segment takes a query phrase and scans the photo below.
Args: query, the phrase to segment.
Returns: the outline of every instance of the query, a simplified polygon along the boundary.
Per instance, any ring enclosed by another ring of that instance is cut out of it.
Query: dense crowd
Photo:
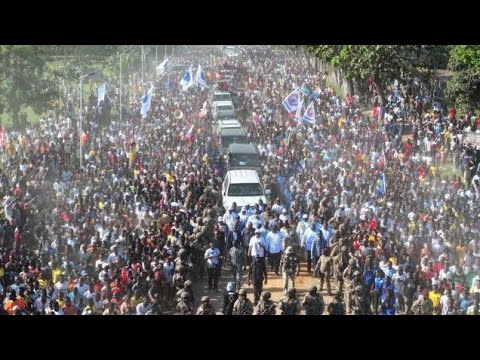
[[[122,122],[109,116],[110,100],[97,105],[95,91],[90,95],[80,138],[78,132],[78,119],[67,112],[57,117],[50,115],[20,132],[2,132],[0,188],[3,208],[0,230],[0,294],[6,314],[104,315],[151,314],[215,314],[208,298],[196,299],[193,284],[208,275],[210,288],[217,289],[221,267],[233,269],[236,283],[226,290],[224,313],[251,314],[257,304],[259,314],[274,314],[276,310],[268,295],[256,286],[253,305],[247,298],[241,274],[248,265],[250,280],[267,280],[267,269],[253,266],[255,257],[266,257],[271,263],[271,272],[285,274],[285,297],[277,307],[286,314],[325,312],[321,295],[325,281],[328,293],[337,292],[328,313],[381,314],[477,314],[480,298],[479,150],[462,143],[460,134],[465,128],[475,132],[480,122],[472,113],[459,117],[454,109],[437,108],[422,87],[393,85],[385,105],[378,105],[374,84],[370,84],[373,110],[367,117],[357,97],[348,95],[343,99],[326,82],[326,77],[314,70],[305,57],[273,46],[244,46],[237,57],[228,57],[211,48],[181,50],[173,59],[185,65],[202,64],[210,85],[227,89],[233,94],[238,116],[247,129],[250,142],[257,144],[263,169],[262,182],[277,189],[266,205],[260,202],[244,208],[223,208],[221,190],[225,168],[210,111],[205,117],[211,89],[194,86],[184,92],[178,85],[184,71],[162,74],[146,73],[142,84],[139,74],[132,75],[124,85],[125,103]],[[314,123],[297,118],[282,106],[283,98],[299,86],[305,106],[313,100],[316,116]],[[299,270],[299,259],[303,258],[317,288],[312,287],[301,305],[293,288],[288,286]],[[140,100],[150,86],[154,88],[151,107],[145,119],[140,113]],[[462,177],[447,175],[441,170],[452,162],[463,173]],[[222,83],[222,69],[235,70],[234,80]],[[77,154],[79,141],[83,147],[83,168],[79,169]],[[412,137],[401,136],[405,125],[412,125]],[[262,250],[251,249],[257,242],[264,244]]]

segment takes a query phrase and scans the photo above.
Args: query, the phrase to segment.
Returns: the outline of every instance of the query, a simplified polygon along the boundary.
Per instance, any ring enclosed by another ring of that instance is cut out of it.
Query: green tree
[[[53,83],[46,75],[44,71],[46,63],[45,61],[44,50],[41,46],[19,45],[0,45],[0,85],[2,93],[0,100],[2,110],[9,114],[13,120],[13,124],[16,128],[20,126],[19,120],[21,119],[20,112],[23,106],[30,105],[36,111],[42,111],[49,106],[52,100],[57,96],[57,92]]]
[[[395,79],[402,83],[408,77],[412,75],[421,75],[422,79],[427,80],[430,71],[445,64],[448,52],[444,46],[398,45],[311,45],[306,48],[320,59],[341,69],[345,78],[349,83],[349,90],[353,92],[353,82],[363,82],[370,78],[375,81],[380,101],[384,103],[386,96],[385,92],[388,85],[392,84]]]
[[[458,45],[452,47],[448,64],[449,69],[453,71],[453,75],[447,83],[447,96],[449,100],[453,102],[456,106],[468,109],[478,108],[480,105],[480,45]]]

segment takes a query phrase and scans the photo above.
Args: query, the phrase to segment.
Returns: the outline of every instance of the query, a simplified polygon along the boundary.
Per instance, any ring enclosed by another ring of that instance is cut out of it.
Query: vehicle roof
[[[258,154],[257,148],[252,144],[243,144],[233,143],[229,145],[229,152],[239,153],[252,154]]]
[[[217,101],[215,102],[215,106],[232,106],[233,108],[233,102],[228,100],[229,101]]]
[[[213,93],[213,95],[231,95],[231,93],[226,91],[215,90]]]
[[[221,136],[245,136],[247,135],[244,129],[240,128],[223,128],[220,130]]]
[[[256,170],[250,169],[243,169],[241,170],[232,170],[228,171],[226,176],[229,177],[230,181],[231,184],[242,183],[260,183],[260,179],[258,174]]]
[[[236,124],[241,125],[239,121],[236,119],[222,119],[224,120],[219,120],[218,123],[219,126],[226,125]]]

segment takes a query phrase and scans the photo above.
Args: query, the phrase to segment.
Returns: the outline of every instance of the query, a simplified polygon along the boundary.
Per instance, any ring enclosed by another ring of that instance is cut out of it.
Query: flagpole
[[[157,47],[159,46],[155,45],[155,70],[157,66],[158,56],[158,49]]]
[[[167,55],[167,45],[164,45],[164,61],[166,59]]]
[[[141,83],[142,89],[143,91],[144,77],[144,48],[142,44],[141,49],[141,66],[142,76],[141,80],[142,79]]]

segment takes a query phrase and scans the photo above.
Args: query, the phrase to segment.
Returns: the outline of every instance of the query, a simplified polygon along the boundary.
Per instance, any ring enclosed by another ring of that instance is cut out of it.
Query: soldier
[[[370,315],[371,313],[370,305],[365,296],[364,295],[364,290],[363,286],[359,285],[354,288],[354,294],[351,300],[351,304],[350,304],[354,313],[354,315]]]
[[[287,294],[288,288],[288,280],[291,279],[293,289],[295,286],[295,277],[299,272],[299,260],[297,255],[290,245],[285,251],[285,253],[282,258],[281,265],[284,278],[284,288],[285,294]]]
[[[240,289],[238,295],[239,293],[239,297],[236,301],[233,307],[233,315],[252,315],[254,310],[253,311],[253,306],[251,302],[247,297],[247,290],[245,289]]]
[[[346,301],[346,305],[348,313],[352,312],[351,301],[354,290],[354,287],[350,286],[353,281],[355,272],[358,271],[355,259],[351,258],[352,259],[349,259],[347,268],[343,271],[342,277],[345,283],[345,287],[347,296]]]
[[[325,248],[322,255],[319,259],[316,265],[314,273],[316,277],[320,277],[320,291],[323,291],[323,286],[325,279],[327,284],[327,291],[329,296],[332,296],[331,289],[330,279],[332,268],[332,258],[330,255],[330,248]]]
[[[258,257],[255,257],[249,269],[248,280],[249,287],[253,281],[254,299],[254,307],[258,304],[263,287],[263,282],[267,283],[267,274],[265,262],[258,259]],[[237,284],[238,288],[240,286]]]
[[[257,315],[276,315],[276,305],[270,299],[272,294],[268,291],[263,291],[261,295],[262,299],[260,300],[257,312]]]
[[[426,289],[424,290],[423,290],[421,295],[419,295],[418,299],[413,303],[411,311],[416,315],[433,315],[433,303],[431,299],[429,297],[429,293],[427,289]]]
[[[245,252],[241,245],[239,241],[234,241],[233,246],[230,250],[228,254],[228,260],[231,264],[231,269],[233,278],[237,285],[237,291],[240,287],[241,283],[242,269],[245,263]]]
[[[178,268],[183,265],[185,273],[184,274],[185,278],[191,280],[191,271],[193,266],[189,259],[187,250],[185,248],[181,248],[178,252],[178,255],[174,262],[175,262],[175,268]]]
[[[216,312],[213,306],[209,303],[210,299],[208,296],[203,296],[201,300],[202,302],[196,313],[196,315],[216,315]]]
[[[194,314],[194,310],[189,300],[189,294],[185,292],[181,294],[181,299],[177,306],[176,311],[177,309],[177,314],[184,315],[192,315]]]
[[[305,315],[322,315],[324,310],[325,305],[323,298],[321,294],[317,292],[317,286],[312,286],[308,289],[308,293],[306,294],[302,303],[302,306],[305,310]]]
[[[296,295],[296,289],[293,287],[287,291],[287,295],[283,298],[280,301],[279,309],[282,310],[281,316],[282,315],[299,315],[300,313],[301,308],[300,303]]]
[[[340,290],[336,290],[334,294],[334,298],[330,304],[329,303],[328,308],[327,310],[329,315],[345,315],[345,305],[343,302],[342,296],[342,292]]]
[[[338,288],[341,292],[343,290],[344,282],[343,273],[348,266],[349,260],[348,252],[348,248],[344,245],[340,247],[340,251],[336,256],[334,260],[335,268],[335,274],[338,284]]]
[[[192,285],[192,281],[191,280],[187,280],[186,282],[185,280],[184,286],[182,289],[178,290],[176,295],[177,297],[177,301],[179,301],[184,293],[185,293],[188,295],[188,299],[191,304],[194,304],[195,300],[193,293]]]

